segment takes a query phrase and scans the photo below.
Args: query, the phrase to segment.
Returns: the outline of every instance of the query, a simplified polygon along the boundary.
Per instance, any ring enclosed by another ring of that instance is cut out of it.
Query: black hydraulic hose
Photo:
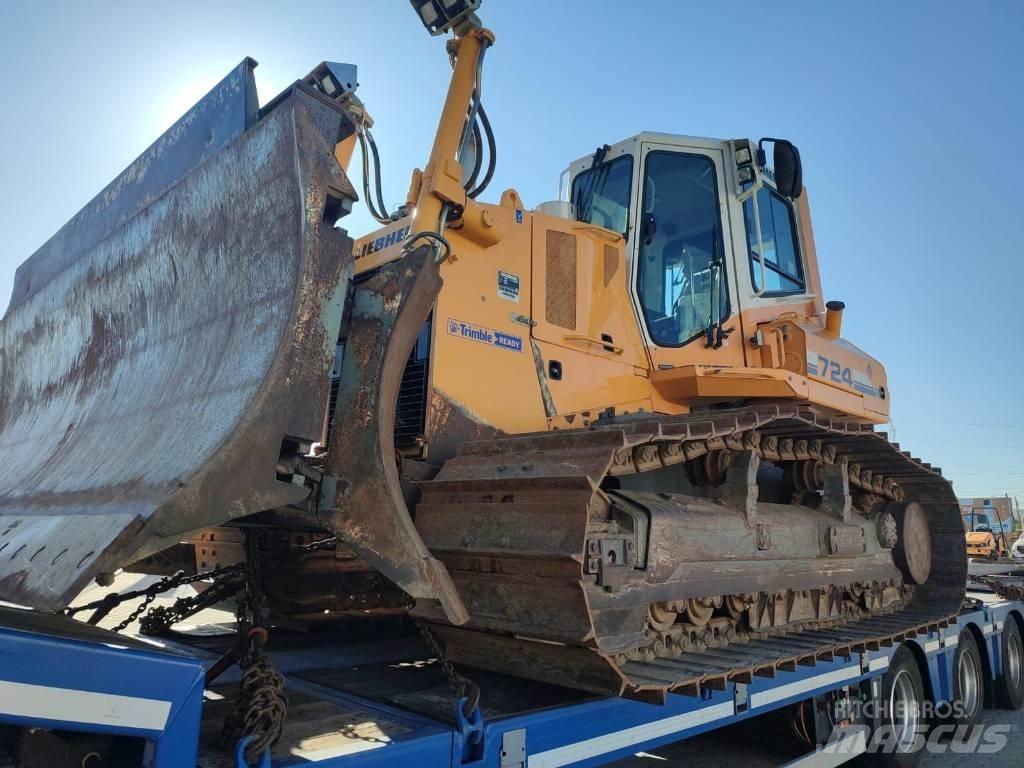
[[[378,150],[369,128],[365,128],[365,132],[373,158],[376,194],[379,211],[386,220],[390,221],[387,208],[382,195],[381,166]]]
[[[486,113],[481,102],[478,107],[478,113],[479,121],[482,126],[487,139],[488,151],[488,168],[480,184],[469,192],[469,197],[474,199],[486,190],[492,179],[495,171],[497,158],[496,143],[491,125]]]
[[[369,178],[369,152],[366,140],[361,130],[357,129],[356,135],[360,145],[362,164],[363,194],[365,203],[370,213],[378,223],[386,223],[376,208],[373,197],[370,193]]]
[[[461,154],[472,131],[475,127],[477,114],[481,103],[482,91],[482,76],[484,59],[489,44],[485,43],[481,48],[478,57],[476,69],[474,90],[472,95],[473,99],[471,103],[467,120],[463,127],[459,144],[459,154]]]
[[[472,133],[474,145],[476,148],[474,159],[474,165],[470,176],[464,186],[468,194],[474,187],[482,169],[483,153],[483,141],[478,121],[474,120]]]

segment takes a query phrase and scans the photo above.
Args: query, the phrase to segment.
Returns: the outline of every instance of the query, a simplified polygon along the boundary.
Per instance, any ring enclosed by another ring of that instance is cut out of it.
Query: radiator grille
[[[425,425],[431,321],[428,319],[419,336],[404,370],[399,391],[395,422],[394,437],[396,448],[409,448],[415,446],[418,438],[424,434]]]
[[[341,368],[344,357],[346,340],[343,338],[339,338],[336,347],[334,362],[330,380],[330,390],[328,412],[328,429],[327,434],[330,435],[333,426],[340,383],[340,376]]]
[[[430,340],[430,320],[428,319],[418,338],[405,367],[399,391],[395,422],[394,437],[396,448],[408,448],[416,445],[417,438],[424,434],[425,422]],[[331,375],[328,417],[329,427],[333,426],[340,382],[340,373],[345,351],[345,339],[339,339],[336,349],[334,368]]]
[[[546,233],[546,267],[545,318],[548,323],[572,330],[576,330],[577,284],[577,257],[576,238],[573,234],[550,230]]]

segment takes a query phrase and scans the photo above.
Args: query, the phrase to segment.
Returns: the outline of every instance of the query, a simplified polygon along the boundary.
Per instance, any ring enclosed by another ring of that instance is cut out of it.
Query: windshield
[[[660,346],[682,346],[705,332],[712,321],[719,322],[729,315],[729,310],[722,254],[720,212],[714,163],[709,156],[666,152],[650,152],[645,163],[640,252],[638,270],[638,290],[647,326],[653,340]],[[717,304],[716,316],[712,318],[712,304]]]
[[[629,203],[632,178],[632,155],[623,155],[609,162],[604,163],[580,173],[573,180],[570,200],[578,220],[597,225],[615,232],[625,235],[628,228]]]

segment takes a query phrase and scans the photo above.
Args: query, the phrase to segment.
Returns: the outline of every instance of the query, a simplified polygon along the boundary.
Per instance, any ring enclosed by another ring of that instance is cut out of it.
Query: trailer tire
[[[873,768],[915,768],[924,757],[925,717],[924,713],[925,691],[919,665],[912,652],[905,646],[901,646],[893,656],[888,669],[881,679],[881,700],[874,730],[893,729],[887,734],[883,734],[878,743],[879,747],[890,747],[895,743],[896,749],[887,748],[868,752],[864,757],[865,763]],[[874,743],[877,733],[873,733],[870,743]]]
[[[973,726],[980,721],[984,707],[985,695],[985,669],[979,647],[973,633],[967,628],[960,632],[953,662],[953,690],[951,703],[955,709],[949,721],[956,726]]]
[[[1001,635],[1001,663],[1002,674],[996,679],[996,697],[999,705],[1007,709],[1018,710],[1024,707],[1024,640],[1018,623],[1012,615],[1007,615]]]

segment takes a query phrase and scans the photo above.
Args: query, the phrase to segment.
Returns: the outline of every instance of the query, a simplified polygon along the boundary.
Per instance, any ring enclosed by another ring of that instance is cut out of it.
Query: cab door
[[[639,181],[634,209],[633,270],[631,289],[655,372],[696,365],[711,366],[742,366],[744,361],[736,291],[733,231],[726,181],[725,155],[719,142],[665,136],[641,142]]]

